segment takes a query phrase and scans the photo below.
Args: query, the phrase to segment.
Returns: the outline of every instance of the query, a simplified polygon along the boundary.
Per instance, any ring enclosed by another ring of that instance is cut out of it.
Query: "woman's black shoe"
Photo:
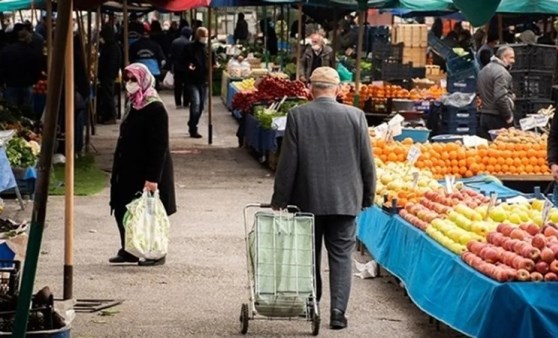
[[[163,257],[163,258],[156,260],[151,259],[147,259],[143,261],[139,261],[138,264],[140,266],[151,266],[164,265],[166,260],[166,257]]]
[[[109,263],[135,263],[140,262],[138,258],[129,253],[124,250],[120,249],[117,254],[116,256],[109,258]]]

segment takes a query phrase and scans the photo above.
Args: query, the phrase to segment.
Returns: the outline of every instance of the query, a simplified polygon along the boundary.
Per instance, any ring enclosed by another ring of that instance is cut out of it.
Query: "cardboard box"
[[[392,31],[392,43],[398,43],[403,42],[405,47],[428,47],[428,27],[423,24],[400,24],[396,25]]]
[[[426,52],[426,48],[424,47],[405,47],[403,50],[403,63],[413,62],[412,63],[414,68],[415,67],[422,67],[426,66],[426,58],[427,60]]]
[[[426,70],[426,75],[435,75],[433,76],[439,75],[441,71],[440,66],[436,65],[427,65],[425,66]]]

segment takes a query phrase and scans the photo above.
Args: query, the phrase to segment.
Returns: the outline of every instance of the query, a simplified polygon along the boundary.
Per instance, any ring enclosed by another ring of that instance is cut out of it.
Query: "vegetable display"
[[[34,166],[38,158],[40,147],[37,142],[33,141],[28,142],[24,139],[20,137],[14,137],[7,143],[6,152],[9,161],[11,166],[17,168],[26,168]]]

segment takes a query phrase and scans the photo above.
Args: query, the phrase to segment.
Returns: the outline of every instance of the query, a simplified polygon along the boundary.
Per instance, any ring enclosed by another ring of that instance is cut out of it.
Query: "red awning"
[[[187,10],[198,7],[205,7],[209,6],[210,0],[152,0],[150,1],[129,1],[130,4],[136,3],[140,3],[151,4],[155,8],[162,9],[170,11],[182,11]],[[105,0],[74,0],[74,6],[79,9],[90,9],[95,8],[107,1]]]

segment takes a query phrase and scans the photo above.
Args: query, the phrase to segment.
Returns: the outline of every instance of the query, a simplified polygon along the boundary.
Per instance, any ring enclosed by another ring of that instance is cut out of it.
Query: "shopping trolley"
[[[250,294],[248,303],[243,303],[241,307],[240,320],[241,333],[246,334],[248,330],[249,320],[266,319],[302,320],[311,322],[312,335],[318,335],[320,326],[319,306],[316,297],[316,275],[314,231],[314,215],[307,213],[301,213],[296,206],[289,206],[286,211],[274,212],[270,210],[261,210],[270,208],[270,204],[249,204],[244,209],[245,236],[247,257],[247,268]],[[253,227],[249,228],[249,210],[258,208],[253,217]]]

